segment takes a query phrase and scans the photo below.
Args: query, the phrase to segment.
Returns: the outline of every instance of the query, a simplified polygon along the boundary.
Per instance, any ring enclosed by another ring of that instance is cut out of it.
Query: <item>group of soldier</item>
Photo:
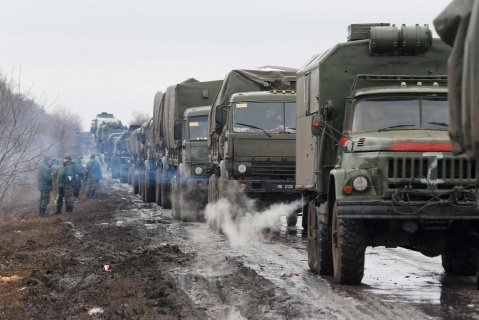
[[[100,165],[95,159],[95,155],[91,155],[90,160],[84,168],[82,164],[83,156],[78,157],[77,161],[73,163],[71,155],[65,155],[63,158],[63,163],[59,166],[52,163],[54,159],[47,156],[44,157],[43,164],[38,170],[38,189],[40,192],[40,199],[39,212],[40,216],[46,216],[46,210],[50,200],[50,194],[53,189],[53,183],[57,189],[56,210],[53,214],[60,214],[64,201],[67,213],[73,213],[75,198],[79,197],[82,181],[86,181],[86,185],[85,189],[87,197],[94,198],[98,182],[102,179],[102,174]]]

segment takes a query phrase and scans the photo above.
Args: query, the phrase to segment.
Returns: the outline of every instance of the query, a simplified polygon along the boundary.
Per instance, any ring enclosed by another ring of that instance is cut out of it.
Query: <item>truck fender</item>
[[[319,216],[320,214],[320,219],[325,225],[329,225],[332,217],[332,209],[337,198],[342,198],[343,194],[342,190],[344,186],[346,174],[346,170],[342,169],[332,169],[329,176],[327,201],[324,205],[320,207]]]

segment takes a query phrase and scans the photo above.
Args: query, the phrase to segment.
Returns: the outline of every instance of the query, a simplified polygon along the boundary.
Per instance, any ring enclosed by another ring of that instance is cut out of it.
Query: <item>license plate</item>
[[[294,185],[292,184],[276,184],[276,189],[285,190],[292,190],[294,189]]]

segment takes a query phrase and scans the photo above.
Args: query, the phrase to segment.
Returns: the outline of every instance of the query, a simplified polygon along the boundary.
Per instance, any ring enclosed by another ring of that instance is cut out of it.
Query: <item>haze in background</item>
[[[427,24],[434,30],[432,20],[451,2],[447,0],[359,1],[335,0],[301,0],[297,1],[271,0],[201,0],[168,1],[158,0],[128,1],[122,0],[78,1],[56,0],[31,1],[21,0],[7,0],[0,3],[0,66],[3,73],[19,79],[23,89],[28,90],[36,97],[45,96],[49,102],[64,106],[81,115],[84,131],[89,129],[91,119],[104,110],[112,113],[125,124],[130,123],[132,111],[152,113],[154,93],[191,77],[204,81],[223,79],[229,70],[239,68],[249,68],[266,65],[278,65],[299,68],[313,56],[346,39],[348,25],[352,23],[387,22],[399,25]]]

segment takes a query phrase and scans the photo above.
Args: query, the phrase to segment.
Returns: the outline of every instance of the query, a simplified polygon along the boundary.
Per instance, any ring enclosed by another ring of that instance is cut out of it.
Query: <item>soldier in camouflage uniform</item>
[[[87,175],[87,179],[86,192],[88,197],[93,198],[94,198],[95,193],[97,185],[100,179],[102,179],[102,175],[101,168],[99,163],[95,161],[95,155],[91,155],[91,159],[89,163],[88,162],[86,171]]]
[[[81,186],[83,178],[83,170],[82,161],[83,157],[81,156],[79,156],[74,164],[75,174],[76,179],[76,183],[74,187],[74,197],[77,198],[79,197],[80,189],[81,191]]]
[[[38,170],[38,189],[40,192],[40,198],[39,213],[41,217],[46,216],[46,209],[48,204],[50,200],[50,193],[52,190],[52,183],[53,181],[51,173],[51,168],[50,166],[51,160],[49,157],[45,156],[43,160],[43,164]]]
[[[67,213],[71,213],[73,211],[74,203],[74,187],[76,183],[74,164],[71,157],[67,154],[64,158],[64,162],[59,171],[58,176],[56,181],[56,185],[58,188],[57,205],[57,209],[55,214],[60,214],[63,203],[63,198],[65,199],[66,211]]]

